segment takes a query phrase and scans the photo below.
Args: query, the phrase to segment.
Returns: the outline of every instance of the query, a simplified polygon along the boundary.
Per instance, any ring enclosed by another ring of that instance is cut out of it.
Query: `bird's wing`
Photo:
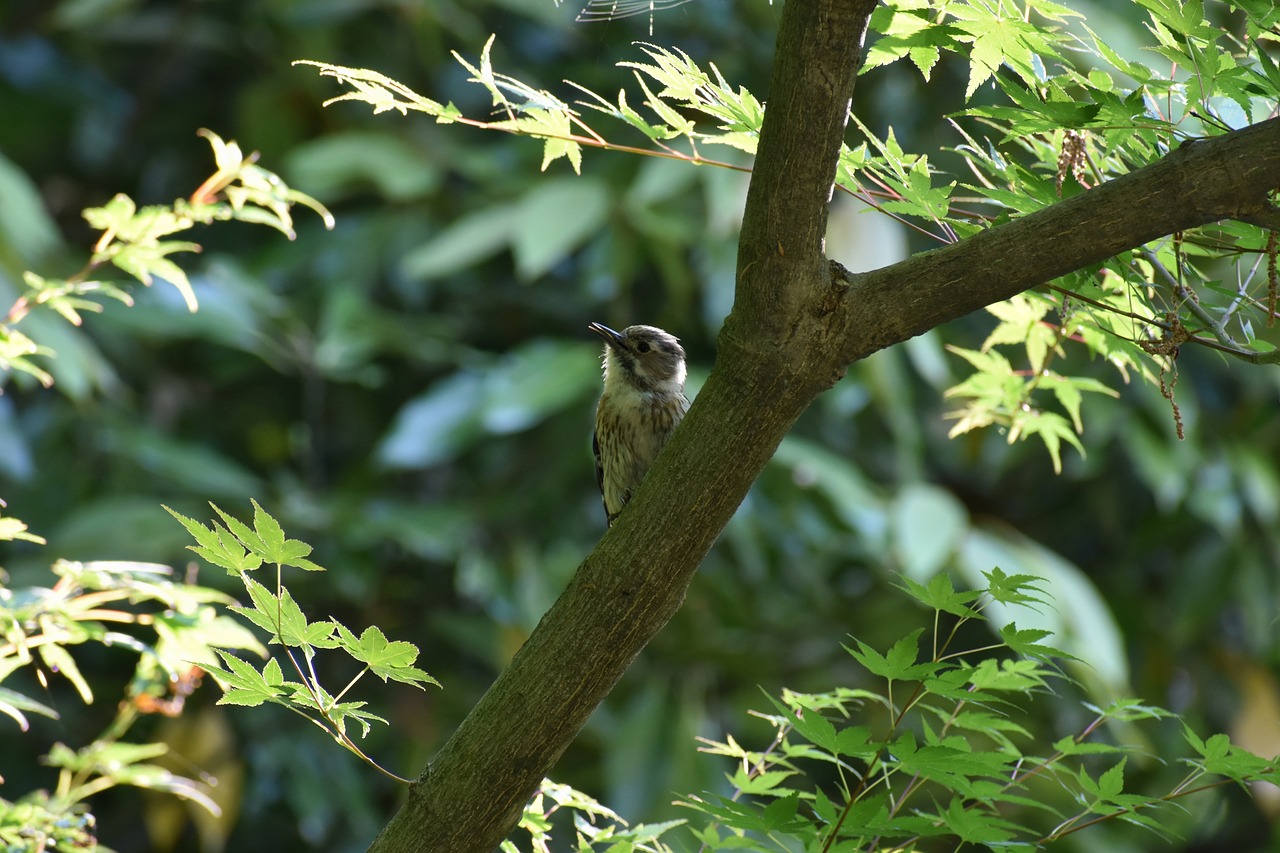
[[[592,438],[592,446],[595,462],[595,469],[597,484],[601,492],[603,500],[604,484],[604,477],[602,457],[598,431],[594,431]]]

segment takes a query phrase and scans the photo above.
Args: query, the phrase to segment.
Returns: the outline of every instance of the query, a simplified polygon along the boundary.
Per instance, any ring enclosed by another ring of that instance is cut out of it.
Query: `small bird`
[[[645,325],[631,325],[620,333],[597,322],[587,327],[605,341],[603,358],[604,390],[598,404],[593,442],[597,476],[608,523],[613,523],[684,416],[690,404],[683,391],[686,374],[685,353],[678,340],[662,329]]]

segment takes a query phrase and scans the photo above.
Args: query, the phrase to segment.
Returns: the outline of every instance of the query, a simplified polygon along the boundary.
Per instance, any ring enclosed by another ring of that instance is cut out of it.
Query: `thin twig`
[[[1138,250],[1138,254],[1150,263],[1157,274],[1164,281],[1177,297],[1180,306],[1185,306],[1192,314],[1209,328],[1220,343],[1235,350],[1246,351],[1246,347],[1235,340],[1225,330],[1219,320],[1200,304],[1195,295],[1175,276],[1163,265],[1154,251],[1144,247]]]

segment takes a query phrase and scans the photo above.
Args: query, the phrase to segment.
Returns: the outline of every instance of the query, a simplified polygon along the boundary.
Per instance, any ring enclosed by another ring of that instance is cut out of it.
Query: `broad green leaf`
[[[405,641],[388,641],[383,632],[375,626],[367,627],[358,639],[340,623],[334,622],[341,647],[357,660],[367,665],[368,669],[384,681],[391,679],[421,687],[419,681],[439,685],[434,679],[412,666],[419,653],[417,647]]]
[[[1053,461],[1055,473],[1061,473],[1062,467],[1060,452],[1060,444],[1065,441],[1084,456],[1084,447],[1066,419],[1052,412],[1024,409],[1013,413],[1009,426],[1008,442],[1011,444],[1023,436],[1038,436],[1044,443]]]
[[[0,153],[0,247],[12,252],[22,266],[36,266],[45,263],[52,252],[57,250],[61,241],[57,226],[47,211],[37,186],[19,167],[14,161]]]
[[[836,730],[834,725],[822,715],[821,711],[815,708],[805,707],[802,702],[799,708],[790,708],[770,696],[770,701],[786,718],[799,734],[824,751],[834,755],[836,751]]]
[[[1008,605],[1024,605],[1031,609],[1037,610],[1041,607],[1050,608],[1052,604],[1041,587],[1042,578],[1036,575],[1026,574],[1008,575],[998,566],[982,573],[986,583],[986,593],[997,603]]]
[[[267,546],[255,531],[213,503],[209,504],[221,518],[229,534],[233,536],[241,543],[259,557],[263,559],[267,551]]]
[[[242,578],[253,602],[253,607],[233,607],[232,609],[273,635],[275,641],[287,646],[303,648],[309,656],[315,648],[332,648],[338,645],[338,640],[333,637],[335,626],[331,621],[308,622],[304,614],[287,589],[282,587],[278,596],[250,577],[246,576]]]
[[[140,744],[121,742],[97,741],[75,752],[60,744],[48,754],[49,765],[84,772],[95,772],[110,775],[125,767],[168,754],[169,748],[167,744],[161,743]]]
[[[111,451],[147,471],[156,482],[169,489],[175,487],[216,500],[223,499],[243,501],[265,489],[261,479],[234,459],[211,446],[142,424],[130,424],[112,432],[109,438]]]
[[[312,546],[299,540],[287,539],[279,523],[258,504],[256,500],[253,500],[254,514],[254,531],[256,538],[262,545],[262,556],[264,560],[283,566],[291,566],[310,571],[323,571],[322,567],[304,558],[312,552]]]
[[[1055,647],[1039,643],[1042,639],[1052,636],[1051,632],[1040,629],[1018,629],[1015,624],[1011,623],[1002,627],[1000,631],[1001,638],[1009,648],[1017,654],[1045,658],[1074,659],[1074,656]]]
[[[284,704],[282,698],[291,692],[275,659],[271,659],[260,672],[250,664],[227,652],[219,650],[218,654],[226,668],[221,668],[210,664],[207,668],[224,687],[224,695],[217,701],[220,705],[225,704],[255,707],[266,702]]]
[[[986,573],[997,565],[1013,575],[1038,576],[1044,599],[1053,603],[1052,607],[1023,603],[1007,604],[992,602],[985,611],[996,632],[1015,622],[1020,631],[1042,630],[1052,632],[1050,643],[1089,665],[1074,668],[1072,673],[1102,692],[1123,692],[1128,682],[1128,658],[1122,635],[1107,604],[1090,579],[1078,568],[1033,541],[1006,531],[997,533],[974,527],[957,554],[957,569],[969,583],[979,588],[986,587]],[[1019,641],[1031,634],[1014,637]]]
[[[599,231],[607,219],[610,196],[603,184],[591,178],[561,178],[541,182],[519,202],[517,215],[512,226],[512,248],[519,277],[526,281],[538,278],[563,261],[589,237]]]
[[[732,784],[745,794],[760,795],[776,795],[784,782],[796,774],[792,771],[780,770],[772,770],[750,775],[741,770],[732,777]],[[758,828],[763,828],[762,822]]]
[[[968,512],[949,492],[927,484],[918,483],[908,485],[899,491],[890,509],[894,548],[901,562],[902,574],[911,579],[923,582],[944,569],[951,555],[968,528]]]
[[[972,618],[983,618],[973,607],[973,602],[982,595],[981,590],[970,590],[962,592],[955,589],[950,576],[944,572],[938,572],[931,577],[925,586],[904,575],[900,586],[917,600],[931,608],[967,619]]]
[[[36,713],[57,720],[60,716],[56,710],[22,694],[4,687],[0,687],[0,712],[10,717],[17,723],[23,732],[28,730],[29,724],[24,712]]]
[[[998,691],[1020,693],[1026,693],[1045,686],[1046,673],[1036,661],[1027,659],[997,661],[992,658],[985,658],[969,672],[968,680],[978,691]]]
[[[891,648],[888,653],[883,655],[863,642],[855,640],[859,646],[857,650],[845,647],[850,654],[872,674],[891,680],[918,680],[938,670],[938,665],[929,662],[917,663],[919,655],[919,639],[923,632],[924,628],[917,628],[897,641]]]
[[[400,261],[402,273],[412,280],[430,280],[459,272],[493,256],[509,245],[514,230],[520,216],[519,208],[512,204],[500,204],[466,214],[442,230],[426,243],[406,253]]]
[[[793,434],[785,437],[772,458],[771,464],[780,465],[799,482],[825,496],[834,511],[843,521],[870,541],[887,542],[889,538],[888,524],[883,502],[875,493],[860,471],[847,459],[814,442],[805,440]]]
[[[49,669],[64,676],[75,688],[85,704],[93,704],[93,691],[71,655],[62,645],[51,644],[37,646],[37,652],[44,663]]]
[[[375,452],[379,464],[394,468],[425,468],[450,458],[475,442],[482,433],[479,417],[483,399],[481,375],[473,372],[458,372],[436,383],[431,389],[408,402],[398,413]]]
[[[465,451],[487,435],[515,433],[533,426],[599,387],[598,349],[586,343],[556,343],[535,339],[515,349],[485,371],[460,372],[446,378],[402,408],[376,451],[381,463],[396,468],[428,467]]]
[[[518,432],[529,428],[595,390],[599,382],[599,362],[594,352],[597,347],[583,344],[535,340],[523,345],[503,359],[486,377],[480,423],[487,432],[500,435]]]
[[[961,796],[953,796],[947,807],[937,813],[939,820],[962,842],[998,850],[1001,843],[1011,841],[1028,832],[1027,828],[981,808]]]
[[[1086,755],[1112,755],[1124,752],[1124,747],[1097,741],[1078,741],[1070,736],[1056,741],[1053,745],[1054,750],[1061,753],[1065,756]]]
[[[404,202],[426,196],[441,184],[441,172],[421,144],[390,133],[361,130],[346,130],[303,142],[289,152],[284,171],[292,181],[326,200],[355,195],[371,184],[383,198],[392,202]]]
[[[1122,758],[1118,763],[1107,770],[1098,778],[1096,788],[1094,792],[1098,799],[1104,802],[1110,802],[1123,792],[1124,782],[1124,768],[1127,760]]]
[[[792,794],[775,800],[764,808],[762,815],[762,827],[764,831],[770,832],[785,828],[789,824],[796,818],[800,800],[799,794]]]
[[[963,795],[972,795],[975,790],[973,782],[978,779],[1001,779],[1007,777],[1016,757],[1003,755],[993,752],[976,752],[945,745],[923,745],[913,752],[899,755],[899,762],[903,771],[937,781]],[[958,739],[953,739],[954,744],[964,743]]]
[[[9,517],[0,517],[0,541],[13,541],[20,540],[32,542],[38,544],[45,544],[46,540],[42,537],[29,532],[27,524],[18,519]]]

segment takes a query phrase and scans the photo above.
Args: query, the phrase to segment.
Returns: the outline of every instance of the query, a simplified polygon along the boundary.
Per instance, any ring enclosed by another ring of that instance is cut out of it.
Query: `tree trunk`
[[[853,361],[986,305],[1169,233],[1231,217],[1280,226],[1266,193],[1280,184],[1280,119],[1182,147],[1160,162],[1023,218],[877,271],[852,277],[823,256],[827,211],[866,25],[876,0],[788,0],[783,9],[767,109],[740,238],[735,306],[719,337],[716,365],[680,428],[632,500],[507,667],[412,787],[407,801],[374,842],[372,851],[490,852],[512,830],[533,791],[637,655],[678,609],[699,564],[794,421]]]

